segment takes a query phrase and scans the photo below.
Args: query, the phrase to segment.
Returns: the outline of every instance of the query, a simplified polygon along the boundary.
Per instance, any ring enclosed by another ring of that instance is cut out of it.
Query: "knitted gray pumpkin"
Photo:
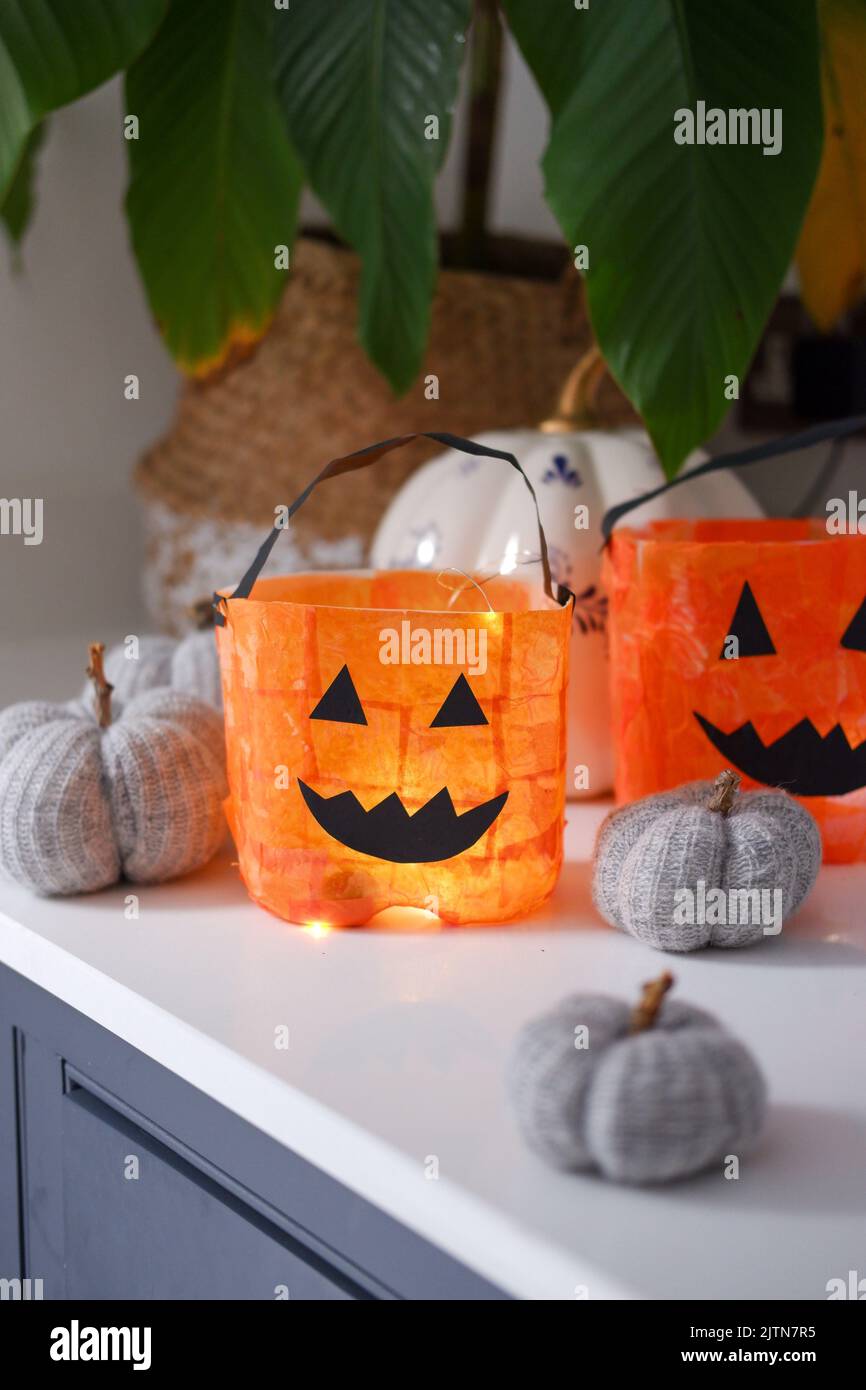
[[[658,949],[681,952],[707,946],[734,947],[747,945],[779,933],[782,923],[802,904],[816,880],[822,851],[819,829],[809,812],[784,792],[768,789],[738,795],[739,776],[726,770],[713,783],[701,782],[640,800],[610,814],[600,828],[594,856],[593,897],[600,914],[611,924]]]
[[[136,643],[123,643],[111,649],[105,657],[105,676],[114,688],[116,698],[123,704],[147,690],[163,687],[171,687],[191,695],[218,709],[222,709],[222,694],[217,651],[213,628],[190,633],[180,640],[161,635],[145,636],[136,639]],[[85,687],[83,698],[89,698],[89,687]]]
[[[25,886],[43,894],[71,894],[104,888],[123,876],[135,882],[155,882],[181,875],[203,865],[215,852],[226,834],[221,802],[226,795],[223,719],[211,707],[182,692],[165,688],[145,692],[112,709],[111,687],[102,670],[102,646],[91,647],[91,673],[97,690],[95,706],[31,702],[15,705],[0,713],[0,870]]]
[[[647,1183],[683,1177],[748,1150],[761,1130],[767,1103],[764,1079],[750,1053],[710,1015],[685,1003],[661,1001],[673,978],[668,974],[646,986],[641,1004],[633,1011],[622,1000],[602,995],[580,994],[562,1001],[554,1010],[530,1022],[520,1034],[510,1065],[508,1083],[519,1127],[528,1145],[555,1167],[571,1170],[599,1169],[607,1178],[630,1183]]]

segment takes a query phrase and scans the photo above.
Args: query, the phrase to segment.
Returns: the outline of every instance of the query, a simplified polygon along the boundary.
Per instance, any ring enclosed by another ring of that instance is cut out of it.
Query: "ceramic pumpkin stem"
[[[595,400],[602,380],[606,372],[606,364],[597,345],[593,344],[579,360],[568,376],[561,391],[554,416],[542,422],[538,428],[545,433],[564,433],[591,426],[596,422]]]
[[[727,768],[717,776],[712,793],[707,805],[708,810],[719,813],[724,816],[728,815],[733,808],[737,797],[738,789],[741,780],[739,775]]]
[[[99,728],[107,728],[112,722],[111,697],[114,686],[105,677],[103,661],[105,647],[103,643],[90,643],[89,648],[89,664],[85,673],[93,681],[95,696],[95,707]]]
[[[653,1026],[665,995],[674,983],[674,976],[669,972],[664,972],[660,977],[645,984],[641,998],[632,1013],[628,1033],[633,1034],[645,1031]]]

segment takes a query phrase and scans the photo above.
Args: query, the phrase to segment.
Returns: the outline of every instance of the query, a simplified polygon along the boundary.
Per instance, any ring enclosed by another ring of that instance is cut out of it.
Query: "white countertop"
[[[173,884],[136,890],[127,885],[78,900],[41,900],[8,885],[0,886],[0,960],[107,1028],[504,1288],[526,1298],[570,1299],[584,1285],[590,1298],[825,1298],[828,1279],[866,1268],[866,866],[824,868],[810,902],[782,934],[748,950],[665,957],[604,926],[590,906],[588,854],[604,805],[569,808],[568,861],[552,905],[531,922],[503,927],[316,932],[283,924],[249,902],[228,853],[200,873]],[[754,1050],[768,1078],[772,1106],[764,1139],[733,1182],[718,1172],[656,1189],[629,1189],[596,1177],[557,1174],[526,1150],[513,1124],[502,1082],[506,1058],[520,1023],[576,988],[636,997],[640,984],[665,966],[674,969],[678,995],[715,1013]],[[131,890],[140,894],[140,918],[127,921],[123,901]],[[289,1028],[289,1050],[275,1047],[275,1029]],[[428,1155],[438,1158],[439,1180],[424,1176]]]

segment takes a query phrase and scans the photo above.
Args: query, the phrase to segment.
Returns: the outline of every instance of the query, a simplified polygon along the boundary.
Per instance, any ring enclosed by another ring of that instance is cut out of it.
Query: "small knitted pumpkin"
[[[133,642],[129,640],[109,650],[104,663],[106,679],[113,685],[116,699],[124,703],[147,690],[167,686],[191,695],[218,709],[222,709],[222,692],[215,637],[211,620],[213,616],[210,598],[194,609],[200,628],[179,640],[162,635],[142,636]],[[89,698],[90,690],[86,685],[84,697]]]
[[[817,825],[807,810],[784,792],[768,789],[738,795],[739,776],[727,769],[713,783],[699,782],[643,799],[612,812],[600,828],[594,857],[593,898],[600,913],[611,924],[658,949],[683,952],[707,946],[742,947],[780,932],[782,923],[802,904],[815,882],[821,860],[821,840]]]
[[[132,698],[125,706],[112,708],[112,688],[104,675],[101,644],[92,645],[89,671],[96,693],[93,711],[81,703],[30,702],[14,705],[0,713],[0,869],[17,882],[43,894],[71,894],[104,888],[123,876],[135,882],[155,882],[181,875],[201,866],[214,854],[226,834],[221,802],[226,794],[223,718],[209,706],[185,693],[167,688],[150,690]]]
[[[567,999],[523,1028],[510,1064],[509,1087],[519,1126],[527,1144],[554,1167],[572,1170],[598,1169],[610,1179],[632,1183],[659,1182],[690,1175],[733,1154],[739,1156],[754,1142],[763,1124],[767,1090],[761,1073],[748,1050],[705,1011],[676,1001],[661,1003],[674,980],[667,974],[645,986],[641,1003],[633,1010],[616,997],[582,994]]]

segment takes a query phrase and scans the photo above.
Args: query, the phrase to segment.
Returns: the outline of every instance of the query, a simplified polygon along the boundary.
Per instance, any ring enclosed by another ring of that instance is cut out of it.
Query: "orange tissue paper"
[[[824,520],[767,520],[668,520],[613,532],[605,559],[604,582],[610,601],[610,644],[617,798],[625,802],[692,780],[713,777],[726,766],[740,772],[746,786],[775,785],[797,796],[815,817],[822,833],[825,860],[842,862],[866,859],[866,535],[828,533]]]
[[[363,924],[382,909],[397,906],[425,909],[448,923],[499,922],[531,912],[552,892],[561,866],[565,787],[567,663],[572,607],[567,591],[553,591],[541,535],[545,588],[511,576],[477,577],[416,571],[298,573],[276,578],[249,578],[267,559],[273,534],[239,587],[216,595],[217,636],[224,695],[230,795],[227,810],[248,892],[261,905],[290,922],[346,926]],[[316,480],[372,461],[404,438],[333,463]],[[449,446],[487,453],[480,445],[439,435]]]

